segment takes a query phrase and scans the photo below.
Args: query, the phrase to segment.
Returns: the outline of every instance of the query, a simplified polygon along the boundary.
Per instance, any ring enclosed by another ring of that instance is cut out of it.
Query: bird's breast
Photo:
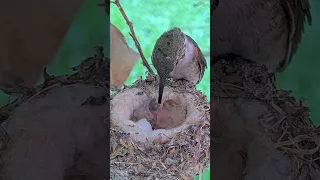
[[[194,60],[195,56],[195,46],[192,41],[190,41],[187,37],[185,41],[186,45],[186,53],[184,58],[180,60],[178,60],[177,65],[176,63],[173,70],[170,74],[170,78],[171,77],[175,79],[184,79],[196,84],[198,82],[199,78],[200,70],[196,60]]]
[[[194,55],[194,50],[195,46],[190,40],[189,41],[187,37],[186,40],[186,52],[184,60],[187,61],[187,62],[192,60],[195,54]]]
[[[266,0],[249,0],[245,1],[233,0],[220,0],[219,5],[212,15],[211,21],[215,26],[212,33],[212,48],[215,50],[212,52],[213,56],[226,53],[234,53],[253,61],[267,65],[268,68],[273,69],[278,66],[279,63],[285,59],[287,53],[289,32],[288,21],[287,15],[283,7],[283,2],[276,0],[264,1]]]

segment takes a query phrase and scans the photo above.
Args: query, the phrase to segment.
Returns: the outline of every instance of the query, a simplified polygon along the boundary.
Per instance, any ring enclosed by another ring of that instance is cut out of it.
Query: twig
[[[162,160],[159,160],[160,164],[165,168],[163,169],[167,169],[167,167],[160,161]]]
[[[135,163],[123,162],[112,162],[110,163],[121,164],[133,165],[137,165],[139,163]]]
[[[119,1],[120,0],[113,0],[115,1],[110,1],[110,3],[112,3],[116,5],[121,13],[130,29],[130,35],[133,39],[135,43],[135,45],[138,50],[143,62],[143,64],[152,75],[155,75],[153,71],[149,65],[142,51],[139,43],[136,36],[133,28],[132,23],[128,18],[123,9]]]

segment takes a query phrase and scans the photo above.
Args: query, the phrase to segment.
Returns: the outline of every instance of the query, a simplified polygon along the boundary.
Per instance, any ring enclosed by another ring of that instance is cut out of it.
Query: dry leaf
[[[169,154],[172,154],[176,152],[175,148],[173,148],[169,150]]]
[[[84,1],[82,0],[71,0],[67,1],[61,0],[50,1],[36,0],[30,0],[26,1],[2,1],[0,8],[0,86],[5,84],[14,85],[21,83],[28,86],[33,86],[40,77],[44,67],[52,61],[77,12]]]
[[[208,149],[206,149],[204,150],[205,154],[205,157],[209,157],[209,153]]]
[[[161,144],[162,142],[162,136],[160,134],[158,137],[154,139],[153,143],[157,144]]]
[[[110,62],[111,60],[110,67],[110,74],[111,86],[116,88],[120,88],[125,82],[130,74],[133,67],[138,59],[139,59],[140,55],[128,46],[123,35],[119,30],[119,29],[112,24],[110,22],[110,51],[111,55]]]
[[[189,176],[187,176],[181,175],[180,179],[183,180],[192,180],[193,178]]]

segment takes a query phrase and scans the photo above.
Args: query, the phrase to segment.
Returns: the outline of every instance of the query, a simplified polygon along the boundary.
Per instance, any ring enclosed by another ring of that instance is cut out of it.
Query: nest
[[[240,149],[243,155],[239,159],[243,164],[230,167],[231,171],[238,170],[231,179],[241,178],[256,179],[264,178],[271,179],[314,179],[319,178],[319,156],[320,136],[319,131],[312,122],[309,117],[309,108],[305,107],[302,101],[296,101],[289,91],[275,89],[275,75],[268,72],[265,66],[250,63],[246,60],[237,57],[231,60],[220,59],[212,64],[213,74],[212,78],[214,102],[211,107],[217,124],[212,126],[226,126],[228,130],[233,128],[233,132],[223,132],[217,128],[213,132],[222,134],[216,136],[220,141],[222,137],[228,136],[227,143],[233,143],[232,137],[236,139],[236,149]],[[221,110],[227,108],[232,109],[227,112]],[[231,124],[239,124],[236,128]],[[231,111],[234,115],[232,116],[228,115]]]
[[[73,68],[76,72],[71,75],[51,76],[44,71],[44,76],[45,82],[34,88],[20,87],[14,91],[18,93],[17,98],[7,105],[1,108],[0,113],[1,117],[0,150],[0,179],[4,180],[8,179],[12,180],[27,179],[41,180],[45,179],[52,180],[63,179],[67,180],[84,179],[102,179],[107,178],[110,174],[104,169],[109,166],[108,151],[109,145],[108,128],[105,123],[109,116],[108,111],[109,106],[108,103],[109,75],[106,70],[109,66],[109,60],[104,56],[102,47],[97,47],[97,53],[93,56],[86,59],[77,66]]]
[[[126,87],[113,95],[111,102],[111,126],[110,139],[111,163],[110,167],[112,179],[192,179],[194,175],[200,174],[209,166],[210,158],[209,152],[210,144],[210,119],[209,114],[210,108],[209,103],[204,95],[193,87],[184,82],[171,82],[164,90],[164,99],[179,99],[180,103],[185,114],[184,118],[179,120],[173,125],[170,122],[167,126],[160,129],[152,129],[153,123],[148,118],[148,104],[152,98],[157,98],[158,81],[155,76],[149,75],[145,80],[139,79],[130,87]]]

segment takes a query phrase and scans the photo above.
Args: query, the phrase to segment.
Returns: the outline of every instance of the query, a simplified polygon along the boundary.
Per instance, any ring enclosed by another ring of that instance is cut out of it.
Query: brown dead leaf
[[[44,67],[52,61],[77,12],[84,1],[82,0],[72,0],[68,1],[60,0],[53,1],[33,0],[26,1],[2,1],[0,8],[0,86],[23,84],[29,86],[33,86],[40,77]]]
[[[122,139],[120,139],[120,144],[124,147],[128,148],[127,142]]]
[[[110,156],[113,157],[120,155],[122,153],[120,153],[123,148],[124,147],[121,147],[117,149],[112,152]]]
[[[192,180],[193,178],[189,176],[181,175],[180,179],[183,180]]]
[[[114,87],[118,88],[122,86],[125,82],[130,74],[133,67],[138,59],[139,59],[140,55],[128,46],[123,35],[119,30],[119,29],[112,24],[110,22],[110,51],[111,55],[110,62],[111,60],[110,67],[110,72],[111,86]]]
[[[161,144],[162,142],[162,136],[160,135],[152,142],[156,144]]]
[[[205,149],[204,153],[205,151],[205,157],[209,157],[209,153],[208,149]]]
[[[176,152],[175,148],[173,148],[169,150],[169,154],[174,154]]]

